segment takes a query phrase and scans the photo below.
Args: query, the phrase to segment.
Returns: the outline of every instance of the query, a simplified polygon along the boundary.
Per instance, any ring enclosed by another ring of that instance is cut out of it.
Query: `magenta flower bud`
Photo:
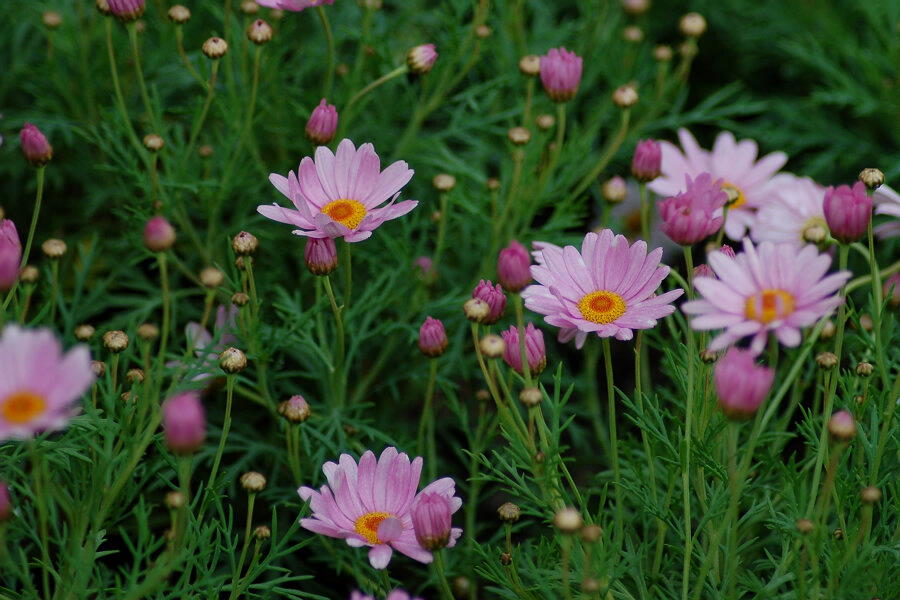
[[[110,10],[119,20],[127,22],[137,20],[145,12],[145,0],[107,0],[108,5]]]
[[[503,289],[511,293],[517,293],[533,281],[530,273],[530,256],[526,248],[514,239],[507,247],[500,251],[498,261],[498,279]]]
[[[542,331],[529,322],[525,328],[525,342],[528,367],[532,375],[539,375],[545,368],[547,363],[546,356],[546,350]],[[503,358],[505,362],[519,374],[523,374],[521,350],[518,327],[513,325],[507,330],[500,333],[506,345],[506,349]]]
[[[440,493],[427,493],[423,492],[416,497],[412,507],[412,521],[416,539],[421,547],[431,552],[446,547],[450,540],[452,507],[450,498]]]
[[[327,145],[334,137],[338,123],[338,114],[334,105],[328,105],[323,97],[320,103],[313,111],[307,123],[305,131],[306,137],[312,142],[317,145]]]
[[[489,280],[481,280],[472,293],[472,298],[477,298],[486,302],[490,309],[488,316],[480,322],[486,325],[491,325],[499,321],[503,317],[507,302],[506,296],[503,292],[500,284],[495,285]]]
[[[692,181],[689,175],[685,175],[686,183],[686,190],[674,197],[668,198],[658,203],[661,220],[660,229],[673,241],[684,246],[692,245],[715,233],[722,227],[723,217],[713,215],[727,203],[727,195],[722,189],[720,180],[713,182],[710,174],[704,173]]]
[[[0,480],[0,523],[7,521],[11,518],[12,512],[12,505],[8,487],[6,483]]]
[[[424,75],[430,72],[438,56],[434,44],[425,44],[414,47],[408,51],[406,59],[409,70],[415,74]]]
[[[756,360],[751,351],[732,347],[716,364],[714,378],[720,406],[726,417],[735,420],[745,420],[754,416],[772,387],[775,374],[774,370],[767,367],[756,365]]]
[[[305,248],[304,254],[306,266],[314,275],[321,276],[327,275],[333,272],[338,267],[338,261],[336,245],[332,238],[314,238],[308,237]]]
[[[13,287],[18,277],[21,266],[22,256],[22,248],[16,228],[13,222],[8,219],[0,219],[0,291],[7,291]]]
[[[175,231],[171,224],[162,216],[157,216],[152,218],[146,223],[144,231],[144,242],[146,247],[153,252],[161,252],[169,249],[174,245],[176,237]]]
[[[548,54],[540,58],[540,76],[545,91],[552,101],[559,102],[566,102],[575,96],[582,74],[582,59],[573,52],[567,51],[564,46],[560,48],[549,50]]]
[[[444,327],[441,321],[428,316],[423,324],[420,328],[418,345],[420,349],[425,356],[434,358],[443,354],[448,345],[448,341]]]
[[[871,219],[872,207],[872,199],[867,195],[865,185],[858,181],[851,188],[845,184],[836,188],[828,187],[825,192],[823,209],[826,221],[832,236],[842,243],[851,243],[862,237],[866,232]]]
[[[28,163],[35,167],[41,167],[47,164],[51,160],[53,153],[53,149],[42,132],[35,126],[26,122],[20,133],[20,140],[23,153]]]
[[[719,251],[731,258],[735,258],[735,253],[733,249],[730,245],[726,244],[723,244]]]
[[[694,280],[699,277],[711,277],[715,278],[716,276],[710,267],[706,263],[701,263],[694,268],[693,275]]]
[[[413,262],[413,268],[417,277],[426,284],[430,284],[435,282],[437,278],[437,271],[434,266],[433,261],[430,257],[424,256],[420,256]]]
[[[662,156],[661,145],[656,141],[649,139],[638,142],[633,158],[632,165],[632,174],[638,181],[645,182],[649,182],[659,177],[661,170]]]
[[[199,395],[194,392],[186,392],[170,398],[163,403],[163,425],[166,442],[171,451],[177,454],[184,454],[196,451],[203,446],[206,436],[206,419],[205,410]]]

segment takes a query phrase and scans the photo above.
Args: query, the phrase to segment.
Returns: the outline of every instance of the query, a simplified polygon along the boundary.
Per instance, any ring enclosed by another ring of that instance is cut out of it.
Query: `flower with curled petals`
[[[881,239],[883,239],[900,236],[900,194],[887,185],[882,185],[873,192],[872,198],[875,206],[874,215],[886,215],[894,218],[892,220],[885,222],[874,227],[873,232]]]
[[[764,242],[756,246],[745,237],[744,252],[731,257],[720,251],[711,252],[706,259],[718,278],[705,277],[696,279],[693,284],[703,298],[688,302],[681,308],[685,313],[695,315],[691,322],[692,328],[700,330],[725,329],[711,341],[708,350],[715,351],[725,349],[743,338],[752,336],[750,350],[756,355],[764,349],[768,334],[771,330],[780,342],[790,348],[801,343],[800,329],[811,325],[834,310],[844,299],[835,293],[851,276],[850,272],[844,271],[825,276],[831,264],[831,256],[820,254],[814,245],[806,245],[798,249],[795,245]]]
[[[724,225],[725,232],[731,239],[740,240],[753,224],[756,210],[768,202],[778,181],[773,179],[788,159],[783,152],[773,152],[757,160],[758,146],[754,140],[742,140],[738,143],[730,132],[720,132],[711,151],[701,149],[695,138],[685,129],[678,129],[678,135],[684,152],[670,142],[662,141],[662,156],[661,175],[647,186],[654,192],[665,197],[675,196],[684,190],[685,176],[695,177],[708,172],[715,181],[721,179],[723,189],[729,188],[735,198],[729,206]]]
[[[297,227],[293,234],[315,238],[342,238],[347,242],[358,242],[369,238],[374,230],[386,221],[405,215],[418,205],[417,201],[407,200],[395,203],[402,187],[412,178],[413,172],[404,161],[397,161],[381,171],[379,158],[371,143],[362,144],[358,150],[348,138],[340,142],[336,153],[323,146],[317,147],[314,160],[309,157],[303,157],[296,174],[292,170],[287,177],[272,173],[269,178],[273,185],[292,202],[296,210],[284,208],[277,204],[258,206],[258,212],[268,218]],[[388,205],[381,206],[389,198]]]
[[[326,462],[322,468],[328,482],[318,491],[302,485],[297,491],[303,500],[308,500],[313,514],[310,518],[299,519],[301,526],[316,533],[345,540],[352,547],[370,546],[369,560],[373,568],[384,569],[389,563],[394,549],[422,563],[430,563],[433,559],[432,553],[422,548],[416,538],[411,512],[415,499],[424,494],[438,494],[447,498],[454,513],[461,507],[462,500],[455,496],[455,481],[448,477],[434,481],[416,495],[422,468],[422,457],[417,457],[411,461],[406,453],[399,453],[395,447],[387,447],[377,460],[370,449],[362,455],[358,464],[349,454],[342,454],[338,463]],[[453,546],[463,531],[458,528],[452,528],[448,547]]]
[[[559,341],[566,342],[574,337],[578,348],[582,347],[589,333],[624,340],[632,339],[634,329],[653,328],[659,319],[673,313],[676,308],[670,303],[682,295],[683,290],[677,289],[658,295],[654,294],[670,269],[659,264],[663,252],[659,247],[648,253],[646,244],[641,240],[630,246],[625,237],[606,229],[598,233],[590,232],[585,236],[580,253],[573,245],[563,248],[541,243],[538,264],[531,267],[532,276],[538,283],[523,290],[522,295],[526,307],[545,316],[545,322],[560,328]]]

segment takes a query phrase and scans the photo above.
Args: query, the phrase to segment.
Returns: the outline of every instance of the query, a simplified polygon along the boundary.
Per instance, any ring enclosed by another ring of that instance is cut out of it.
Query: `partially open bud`
[[[228,49],[228,44],[224,39],[217,37],[211,37],[204,42],[201,49],[204,55],[211,59],[215,60],[220,58],[226,54]]]
[[[583,518],[580,512],[576,508],[568,507],[558,511],[554,517],[554,524],[559,531],[563,533],[570,534],[578,532],[583,527]]]
[[[622,202],[626,199],[627,193],[627,189],[626,184],[623,178],[618,176],[614,176],[601,185],[601,194],[606,201],[612,204],[617,204]]]
[[[23,153],[27,161],[31,166],[38,167],[42,167],[51,161],[53,154],[53,149],[42,132],[35,126],[26,121],[20,133],[20,141]]]
[[[482,354],[488,358],[494,359],[502,357],[506,349],[506,345],[501,336],[493,334],[482,337],[479,343],[479,347]]]
[[[488,305],[490,309],[489,314],[478,322],[488,325],[494,324],[500,320],[504,314],[507,302],[506,297],[499,283],[495,285],[489,280],[480,280],[479,284],[473,290],[472,297],[485,301]]]
[[[75,338],[80,341],[86,342],[92,339],[95,334],[95,328],[88,324],[83,324],[76,327],[74,331]]]
[[[244,370],[247,365],[246,355],[241,350],[231,347],[223,351],[219,356],[219,365],[222,370],[229,374],[235,374]]]
[[[533,77],[540,74],[540,70],[541,60],[539,56],[535,55],[526,55],[520,59],[518,65],[519,69],[524,75]]]
[[[258,493],[264,490],[267,482],[265,476],[258,472],[250,471],[243,474],[240,479],[241,486],[247,491],[251,493]]]
[[[297,424],[305,422],[310,416],[311,412],[309,405],[301,395],[294,395],[288,400],[280,403],[277,408],[278,413],[288,421],[293,424]]]
[[[146,223],[143,236],[145,245],[151,252],[162,252],[168,250],[174,245],[176,238],[176,234],[175,230],[169,222],[162,216],[157,216],[152,218]]]
[[[420,328],[418,344],[421,351],[424,355],[431,358],[435,358],[442,355],[447,348],[448,342],[444,327],[441,321],[428,316],[423,324]]]
[[[679,22],[679,28],[683,35],[690,37],[699,37],[706,31],[707,25],[705,18],[701,14],[694,12],[683,15]]]
[[[306,243],[304,254],[305,262],[307,267],[312,274],[319,276],[327,275],[333,272],[338,267],[338,259],[336,245],[333,239],[328,237],[322,238],[312,238],[308,237]]]
[[[57,260],[63,257],[67,251],[67,247],[64,241],[59,239],[51,238],[42,243],[41,248],[44,255],[51,260]]]
[[[189,21],[191,14],[190,10],[186,7],[182,5],[174,5],[168,9],[168,18],[178,25],[181,25]]]
[[[338,124],[338,114],[334,105],[327,104],[326,99],[322,98],[319,104],[312,112],[305,129],[305,134],[308,140],[319,146],[328,144],[334,137]]]
[[[452,175],[446,174],[438,174],[433,179],[432,184],[435,189],[440,192],[448,192],[453,190],[456,185],[456,179]]]
[[[828,431],[833,440],[841,442],[848,442],[855,438],[857,431],[857,425],[853,416],[849,411],[841,410],[833,414],[828,423]]]
[[[406,58],[408,68],[413,74],[424,75],[430,72],[435,62],[438,55],[433,44],[426,44],[413,47],[408,52]]]
[[[869,190],[874,190],[884,184],[885,178],[884,174],[880,169],[874,168],[866,168],[861,171],[859,175],[859,180],[863,182]]]
[[[129,339],[126,333],[120,330],[113,330],[105,333],[102,338],[104,347],[109,351],[115,354],[121,353],[123,351],[129,346]]]

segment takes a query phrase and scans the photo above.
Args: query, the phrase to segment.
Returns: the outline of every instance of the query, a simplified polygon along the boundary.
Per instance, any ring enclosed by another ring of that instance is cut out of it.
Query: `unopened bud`
[[[250,302],[250,298],[246,293],[242,292],[238,292],[233,295],[231,301],[235,306],[240,307],[246,306]]]
[[[42,16],[42,22],[47,28],[52,30],[58,28],[62,23],[62,17],[60,13],[55,11],[45,11]]]
[[[152,152],[158,152],[162,150],[165,145],[164,139],[160,136],[154,133],[146,135],[143,139],[143,144],[146,149]]]
[[[692,12],[684,15],[679,22],[679,27],[683,35],[690,37],[699,37],[706,31],[707,25],[705,18],[697,12]]]
[[[521,146],[525,145],[530,141],[531,133],[527,128],[517,126],[512,128],[508,132],[508,138],[514,145]]]
[[[105,374],[106,370],[106,366],[104,362],[94,360],[91,364],[91,369],[94,374],[97,378],[101,377]]]
[[[224,275],[217,267],[206,267],[199,273],[199,279],[202,285],[207,288],[212,289],[220,287],[224,282]]]
[[[521,510],[519,506],[510,502],[506,502],[499,507],[497,511],[500,520],[506,523],[514,523],[518,521],[521,515]]]
[[[482,338],[478,344],[482,354],[488,358],[494,359],[502,357],[505,351],[506,345],[501,336],[493,334],[491,334]]]
[[[836,367],[839,361],[837,356],[831,352],[822,352],[816,356],[816,362],[819,368],[823,370],[830,370]]]
[[[601,526],[594,524],[585,525],[581,532],[581,536],[584,541],[588,543],[596,543],[601,539],[603,531]]]
[[[292,424],[296,424],[304,422],[310,417],[311,410],[308,404],[301,395],[294,395],[289,400],[279,403],[277,410],[278,414],[283,417]]]
[[[659,45],[654,48],[653,55],[656,60],[662,62],[667,62],[673,58],[673,52],[671,47],[666,45]]]
[[[639,27],[633,25],[623,28],[623,36],[624,40],[633,43],[638,43],[642,41],[644,37],[643,30]]]
[[[482,389],[477,390],[475,394],[476,400],[480,402],[487,402],[491,400],[491,395],[489,391],[485,389],[481,388]]]
[[[828,431],[833,440],[841,442],[848,442],[855,438],[857,431],[857,425],[853,416],[849,411],[841,410],[833,414],[829,420],[828,425]]]
[[[463,304],[463,309],[466,316],[471,322],[479,323],[483,322],[490,314],[490,305],[485,301],[478,298],[470,298]]]
[[[152,341],[159,337],[160,332],[158,327],[152,323],[143,323],[137,328],[136,333],[140,339],[146,342]]]
[[[863,503],[871,505],[877,503],[882,497],[882,493],[880,489],[874,486],[867,486],[862,489],[860,493],[860,497]]]
[[[866,168],[861,171],[859,175],[859,180],[863,182],[870,190],[874,190],[884,184],[885,178],[884,173],[880,170],[876,168]]]
[[[487,179],[485,183],[486,186],[489,191],[497,191],[500,187],[500,183],[499,179],[491,177]]]
[[[256,527],[253,532],[254,537],[259,541],[268,540],[271,536],[271,530],[268,526],[262,525]]]
[[[168,16],[170,20],[179,25],[186,23],[190,19],[191,15],[190,10],[186,7],[182,5],[173,5],[168,11]]]
[[[716,362],[718,358],[718,353],[706,349],[700,351],[699,356],[702,362],[706,364],[712,364]]]
[[[243,351],[233,347],[228,348],[219,355],[219,365],[222,370],[229,374],[235,374],[243,371],[247,364],[247,360]]]
[[[433,179],[433,185],[435,189],[441,192],[448,192],[454,189],[457,180],[452,175],[446,174],[438,174]]]
[[[519,395],[519,399],[523,406],[530,408],[536,407],[542,402],[543,396],[542,392],[539,389],[532,387],[522,389]]]
[[[220,58],[226,54],[228,49],[228,44],[224,39],[217,37],[211,37],[204,42],[201,49],[204,55],[211,59],[216,60]]]
[[[570,534],[578,532],[583,527],[583,518],[580,512],[576,508],[568,507],[558,511],[554,517],[554,524],[559,531],[563,533]]]
[[[240,6],[242,13],[248,16],[255,15],[259,10],[259,6],[256,1],[251,0],[247,0],[242,2]]]
[[[520,59],[518,65],[519,69],[524,75],[534,77],[540,74],[540,57],[536,55],[526,55]]]
[[[858,376],[863,377],[868,377],[872,375],[874,371],[874,366],[867,361],[862,361],[857,364],[856,368],[856,372]]]
[[[129,369],[126,373],[126,378],[129,383],[133,385],[143,382],[145,377],[144,372],[140,369]]]
[[[129,339],[126,333],[120,330],[113,330],[105,333],[102,338],[104,347],[112,353],[117,354],[125,350],[129,344]]]
[[[612,98],[614,103],[621,108],[629,108],[635,105],[639,99],[637,91],[633,87],[626,85],[617,88],[613,93]]]
[[[804,518],[796,521],[795,525],[797,529],[797,531],[803,535],[807,535],[813,531],[815,527],[813,522],[808,519]]]
[[[257,250],[259,245],[258,239],[252,234],[245,231],[241,231],[232,239],[232,249],[237,256],[246,256],[254,254]]]
[[[20,278],[23,283],[28,284],[32,284],[36,283],[39,277],[39,270],[35,266],[31,265],[26,265],[22,270],[20,274]]]
[[[617,204],[622,202],[626,199],[627,193],[627,188],[624,179],[618,176],[614,176],[601,185],[601,194],[606,201],[612,204]]]
[[[829,320],[825,322],[825,323],[819,337],[822,340],[830,340],[835,336],[836,332],[836,326],[833,321]]]
[[[214,150],[213,146],[206,144],[199,146],[198,151],[197,150],[199,156],[204,159],[208,159],[214,154]]]
[[[555,119],[553,115],[547,114],[540,114],[534,121],[540,130],[547,131],[553,128],[555,124]]]
[[[509,566],[512,562],[512,558],[510,554],[506,552],[502,552],[504,553],[501,553],[499,559],[502,565],[507,566]]]
[[[245,490],[251,493],[258,493],[264,490],[266,486],[266,478],[260,473],[253,471],[242,474],[240,479],[240,483]]]
[[[872,332],[874,324],[871,315],[865,313],[860,315],[859,320],[859,324],[862,329],[867,332]]]
[[[172,510],[177,510],[183,508],[187,502],[185,495],[179,491],[172,491],[167,493],[164,500],[167,507]]]
[[[259,46],[266,44],[272,39],[274,33],[272,27],[265,21],[261,19],[257,19],[247,28],[247,36],[250,41]]]
[[[492,33],[492,29],[488,26],[483,24],[476,27],[475,33],[479,39],[484,39],[488,38]]]
[[[76,327],[74,331],[75,338],[79,340],[85,342],[91,340],[95,334],[95,328],[88,324],[83,324]]]

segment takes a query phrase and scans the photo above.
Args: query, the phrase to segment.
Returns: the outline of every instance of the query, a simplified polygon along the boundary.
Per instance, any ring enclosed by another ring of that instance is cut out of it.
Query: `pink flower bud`
[[[28,163],[35,167],[41,167],[47,164],[51,160],[53,153],[53,149],[42,132],[35,126],[26,122],[20,133],[20,140],[23,153]]]
[[[710,174],[704,172],[692,181],[689,175],[685,175],[686,183],[686,190],[674,197],[668,198],[658,203],[661,220],[660,230],[676,243],[686,246],[692,245],[713,234],[721,228],[723,223],[723,216],[714,216],[717,210],[722,208],[727,201],[727,194],[722,190],[720,181],[713,182]]]
[[[433,44],[427,44],[414,47],[408,51],[406,59],[409,70],[413,73],[420,75],[424,75],[431,71],[438,55]]]
[[[335,0],[256,0],[259,5],[271,8],[299,12],[307,8],[323,5],[332,5]]]
[[[444,327],[441,321],[428,316],[423,324],[420,328],[419,339],[419,347],[424,355],[432,358],[437,357],[443,354],[447,347],[448,341]]]
[[[486,325],[491,325],[499,321],[503,316],[507,303],[507,299],[501,288],[500,284],[495,285],[489,280],[481,280],[472,293],[472,297],[480,299],[486,302],[491,309],[487,317],[480,322]]]
[[[726,244],[723,244],[719,251],[731,258],[735,258],[735,253],[733,249],[730,245]]]
[[[0,523],[7,521],[11,518],[12,512],[12,505],[8,487],[6,483],[0,480]]]
[[[558,49],[550,49],[547,55],[540,57],[540,77],[546,93],[554,102],[566,102],[575,96],[582,74],[582,59],[573,52],[567,51],[564,46]]]
[[[312,142],[317,145],[327,145],[334,137],[338,123],[338,114],[334,105],[328,105],[323,97],[320,103],[313,111],[307,123],[305,131],[306,137]]]
[[[413,266],[416,275],[424,284],[433,284],[437,279],[437,271],[434,266],[433,261],[430,257],[424,256],[420,256],[414,261]]]
[[[450,540],[452,508],[450,498],[438,493],[421,493],[415,499],[412,506],[412,521],[416,539],[421,547],[431,552],[446,547]]]
[[[206,436],[206,415],[201,399],[195,392],[187,392],[170,398],[163,403],[163,424],[167,445],[175,454],[183,454],[196,451],[203,446]]]
[[[538,375],[545,369],[547,362],[545,345],[542,331],[529,322],[525,328],[525,342],[528,367],[532,375]],[[523,374],[521,348],[519,338],[518,326],[511,326],[508,330],[501,332],[506,348],[503,358],[505,362],[519,374]]]
[[[170,249],[174,244],[176,237],[175,231],[171,224],[162,216],[157,216],[150,219],[146,224],[144,231],[144,242],[146,247],[153,252],[161,252]]]
[[[867,195],[865,185],[858,181],[851,188],[845,184],[836,188],[828,187],[825,192],[824,203],[823,207],[826,221],[832,236],[842,243],[851,243],[862,237],[866,232],[871,219],[872,207],[872,199]]]
[[[127,22],[137,20],[145,12],[145,0],[107,0],[110,11],[119,19]]]
[[[711,277],[715,278],[716,276],[710,267],[706,263],[701,263],[694,268],[693,275],[694,280],[699,277]]]
[[[732,347],[716,364],[714,375],[716,389],[719,399],[719,405],[727,418],[735,420],[745,420],[754,416],[772,387],[775,374],[774,370],[763,366],[758,366],[752,352]]]
[[[661,145],[652,139],[644,140],[638,142],[633,158],[632,165],[632,174],[638,181],[647,182],[653,181],[660,175],[662,158]]]
[[[500,284],[507,292],[514,293],[518,292],[527,286],[532,280],[530,272],[530,257],[526,248],[514,239],[507,247],[500,251],[498,261],[498,277]]]
[[[7,291],[13,287],[20,271],[22,258],[22,248],[16,228],[13,222],[8,219],[0,219],[0,291]]]
[[[327,275],[333,272],[338,267],[338,261],[336,245],[332,238],[314,238],[308,237],[305,248],[304,254],[306,266],[314,275],[321,276]]]

